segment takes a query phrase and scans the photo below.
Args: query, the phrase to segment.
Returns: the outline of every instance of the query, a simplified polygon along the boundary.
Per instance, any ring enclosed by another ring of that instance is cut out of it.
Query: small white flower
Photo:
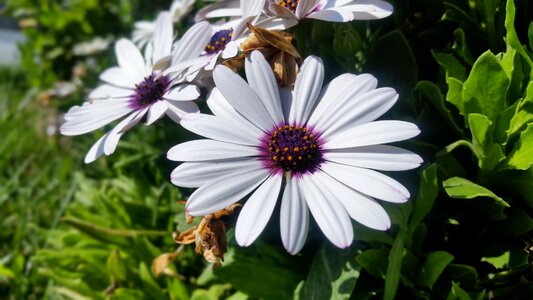
[[[392,107],[399,97],[393,88],[376,88],[377,80],[370,74],[342,74],[322,88],[324,72],[320,58],[310,57],[304,61],[293,91],[279,90],[272,70],[260,52],[254,51],[244,64],[248,83],[225,66],[217,66],[214,71],[215,87],[207,102],[214,115],[188,114],[183,117],[181,123],[184,128],[207,138],[182,143],[169,150],[167,157],[171,160],[184,162],[171,173],[173,184],[184,187],[199,187],[188,199],[186,210],[190,215],[199,216],[215,212],[250,195],[238,217],[235,234],[237,242],[243,246],[248,246],[258,237],[266,225],[281,193],[280,223],[282,242],[289,253],[295,254],[303,247],[308,229],[310,211],[325,236],[336,246],[346,248],[353,242],[351,218],[368,227],[379,230],[387,230],[391,224],[387,213],[375,199],[396,203],[406,202],[410,196],[409,191],[397,181],[374,170],[398,171],[416,168],[423,162],[419,155],[403,149],[382,144],[408,139],[419,134],[419,128],[411,123],[391,120],[375,121]]]
[[[166,12],[159,15],[156,25],[156,32],[153,40],[147,47],[144,59],[139,49],[130,41],[124,38],[116,42],[115,50],[119,66],[107,69],[99,76],[104,83],[89,94],[88,101],[81,106],[72,107],[65,116],[66,121],[61,127],[61,134],[66,135],[80,135],[93,131],[121,118],[123,118],[115,127],[96,142],[86,155],[85,162],[90,163],[102,155],[109,155],[113,153],[122,134],[135,125],[146,115],[146,122],[148,126],[166,114],[178,123],[181,116],[186,113],[197,112],[198,108],[195,103],[191,101],[197,99],[200,94],[197,86],[181,81],[187,75],[188,69],[202,52],[210,37],[210,28],[207,22],[198,23],[186,32],[180,41],[172,48],[173,32],[170,15]]]
[[[139,21],[135,22],[132,37],[132,41],[140,47],[142,48],[144,46],[151,40],[154,34],[156,27],[156,21],[151,22],[149,21]],[[174,0],[171,5],[169,12],[173,23],[178,22],[188,15],[194,6],[195,0]]]

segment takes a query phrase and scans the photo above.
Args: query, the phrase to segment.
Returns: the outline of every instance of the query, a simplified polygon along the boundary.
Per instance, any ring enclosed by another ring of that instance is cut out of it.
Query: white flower
[[[302,19],[309,18],[332,22],[347,22],[355,20],[368,20],[385,18],[392,14],[394,8],[388,3],[381,0],[265,0],[258,1],[252,15],[252,13],[248,13],[248,16],[264,16],[256,24],[269,29],[286,29],[296,25]],[[243,1],[229,0],[216,3],[203,9],[197,14],[196,19],[200,19],[220,17],[238,17],[244,15],[238,11],[244,5]],[[249,2],[256,2],[254,1],[244,1],[244,3]],[[267,9],[262,9],[265,5]]]
[[[190,101],[198,98],[200,94],[198,88],[194,85],[182,82],[182,78],[186,77],[189,66],[193,65],[210,38],[210,28],[207,22],[198,23],[186,32],[181,40],[172,48],[173,31],[169,13],[161,13],[158,18],[156,31],[153,41],[149,44],[144,59],[139,49],[130,41],[124,38],[116,42],[115,50],[119,66],[107,69],[99,76],[104,83],[89,94],[88,101],[81,106],[72,107],[65,116],[66,121],[61,127],[61,134],[66,135],[81,135],[98,129],[118,119],[123,118],[115,127],[96,142],[86,155],[85,162],[90,163],[102,155],[109,155],[113,153],[122,134],[135,125],[146,115],[146,122],[148,126],[166,114],[178,123],[181,116],[186,113],[197,112],[198,108],[195,103]]]
[[[96,37],[91,40],[86,42],[79,43],[74,46],[72,51],[74,55],[83,56],[87,56],[95,54],[103,51],[107,49],[108,49],[110,43],[109,40],[100,37]]]
[[[252,17],[259,16],[263,11],[265,7],[267,0],[222,0],[207,6],[202,9],[196,14],[195,19],[198,22],[203,20],[215,18],[228,17],[236,19],[245,19]]]
[[[377,80],[370,74],[343,74],[334,79],[322,89],[324,70],[320,58],[310,57],[305,60],[295,83],[294,92],[279,90],[272,70],[260,52],[254,51],[244,64],[248,83],[225,66],[217,66],[214,71],[215,88],[207,102],[214,115],[188,114],[183,117],[181,123],[184,128],[207,138],[182,143],[169,150],[167,157],[171,160],[184,162],[171,173],[173,184],[184,187],[199,187],[188,199],[185,211],[194,216],[205,215],[220,210],[250,195],[238,217],[235,236],[239,245],[248,246],[257,238],[266,225],[281,193],[280,225],[282,241],[287,251],[293,254],[299,252],[305,242],[309,221],[309,210],[326,237],[338,247],[348,247],[354,239],[351,218],[368,227],[379,230],[387,230],[391,224],[386,212],[375,199],[396,203],[406,202],[410,196],[409,191],[397,181],[374,170],[395,171],[412,169],[421,165],[422,159],[414,153],[397,147],[382,144],[408,139],[419,134],[417,126],[409,122],[387,120],[375,121],[393,106],[399,96],[393,88],[376,88]]]
[[[148,43],[152,38],[154,34],[156,27],[156,21],[151,22],[149,21],[139,21],[134,23],[134,30],[132,36],[132,41],[140,47],[142,47]],[[194,6],[195,0],[174,0],[171,5],[169,12],[173,23],[178,22],[188,15]]]

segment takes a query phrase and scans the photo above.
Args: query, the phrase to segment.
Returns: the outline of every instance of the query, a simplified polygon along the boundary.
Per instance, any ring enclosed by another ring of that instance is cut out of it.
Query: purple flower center
[[[205,50],[208,54],[214,54],[219,52],[223,50],[232,37],[232,29],[228,29],[226,30],[221,30],[217,32],[211,37],[210,41],[206,47]]]
[[[307,127],[295,125],[282,125],[270,131],[263,139],[264,149],[264,162],[269,168],[278,171],[289,171],[299,175],[309,172],[312,173],[317,170],[321,163],[324,161],[321,148],[321,144],[317,133]]]
[[[135,89],[133,94],[130,100],[130,106],[136,109],[143,108],[163,99],[163,95],[167,92],[170,86],[170,80],[167,76],[159,75],[153,73],[147,77],[140,83],[135,85]]]
[[[300,0],[279,0],[278,3],[280,5],[288,9],[293,13],[297,12],[296,11],[297,5],[299,4]]]

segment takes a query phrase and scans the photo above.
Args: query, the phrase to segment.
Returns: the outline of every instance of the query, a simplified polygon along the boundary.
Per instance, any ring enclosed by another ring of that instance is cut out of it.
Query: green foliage
[[[400,95],[397,105],[385,117],[415,121],[423,131],[416,141],[406,142],[405,147],[423,155],[426,164],[418,171],[392,175],[407,186],[413,195],[407,204],[382,204],[392,218],[392,228],[382,233],[354,223],[355,243],[344,251],[331,246],[313,225],[304,252],[291,258],[281,247],[276,226],[270,224],[258,241],[248,248],[237,247],[229,230],[229,250],[221,267],[213,272],[189,246],[168,268],[177,275],[156,277],[149,268],[159,254],[174,252],[176,247],[169,233],[185,229],[183,208],[174,201],[185,198],[190,190],[181,191],[167,182],[172,165],[164,160],[164,153],[172,145],[189,138],[180,128],[165,121],[149,128],[140,126],[124,137],[112,158],[102,158],[90,166],[81,166],[82,156],[99,135],[64,139],[43,129],[59,122],[56,107],[68,105],[56,103],[38,106],[32,86],[47,86],[59,79],[69,79],[71,67],[79,60],[70,54],[73,44],[99,36],[123,35],[131,24],[135,1],[66,1],[71,9],[65,12],[59,1],[11,1],[12,12],[39,25],[24,28],[29,42],[22,46],[25,73],[0,70],[9,79],[0,83],[0,94],[8,100],[0,102],[0,123],[3,141],[0,145],[0,213],[3,231],[0,235],[0,298],[26,299],[358,299],[487,299],[516,299],[533,293],[531,263],[533,220],[533,53],[532,1],[493,0],[487,1],[392,1],[396,9],[392,18],[379,21],[338,24],[307,20],[292,29],[296,46],[303,56],[318,54],[325,60],[328,79],[344,72],[372,72],[379,80],[379,85],[396,87]],[[235,219],[228,218],[230,229]],[[102,59],[102,67],[110,63]]]

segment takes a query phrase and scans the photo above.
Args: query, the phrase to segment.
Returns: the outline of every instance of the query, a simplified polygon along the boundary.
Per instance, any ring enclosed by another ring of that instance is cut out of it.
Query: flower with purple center
[[[198,98],[200,94],[198,87],[183,80],[191,73],[190,68],[198,62],[198,58],[201,54],[209,40],[211,33],[211,25],[206,22],[199,23],[190,28],[178,42],[173,45],[173,29],[170,15],[165,12],[160,14],[156,22],[156,29],[152,40],[147,44],[144,58],[141,52],[130,40],[124,39],[118,40],[115,46],[115,50],[119,66],[107,69],[100,75],[100,79],[105,82],[90,93],[89,98],[82,106],[72,107],[65,116],[66,121],[61,127],[61,133],[65,135],[80,135],[93,131],[119,119],[123,118],[113,129],[99,139],[88,152],[85,158],[85,163],[90,163],[102,155],[109,155],[114,152],[119,140],[124,133],[146,117],[146,124],[150,125],[166,114],[175,121],[179,122],[182,115],[198,111],[197,105],[191,101]]]
[[[295,254],[304,246],[309,225],[309,211],[324,234],[336,246],[346,248],[352,243],[354,235],[351,219],[376,230],[387,230],[391,225],[389,217],[377,200],[398,203],[406,202],[411,194],[401,183],[377,171],[399,171],[417,168],[423,160],[415,153],[393,146],[383,144],[405,140],[418,135],[420,131],[416,125],[404,121],[376,120],[391,108],[399,97],[393,88],[377,88],[377,80],[370,74],[342,74],[323,87],[324,69],[321,59],[311,56],[305,60],[295,82],[294,91],[279,89],[270,66],[261,53],[254,50],[245,62],[246,81],[224,66],[217,66],[213,73],[216,86],[206,102],[214,115],[194,113],[183,116],[181,123],[183,127],[205,138],[180,144],[169,150],[167,157],[171,160],[184,162],[171,173],[171,181],[177,186],[197,188],[187,200],[186,210],[190,215],[199,216],[213,213],[247,197],[237,220],[235,238],[239,245],[248,246],[258,237],[267,224],[280,197],[280,226],[282,242],[289,253]]]
[[[214,33],[205,49],[208,55],[209,54],[214,54],[219,52],[225,49],[225,46],[231,41],[232,37],[233,29],[223,29]]]

